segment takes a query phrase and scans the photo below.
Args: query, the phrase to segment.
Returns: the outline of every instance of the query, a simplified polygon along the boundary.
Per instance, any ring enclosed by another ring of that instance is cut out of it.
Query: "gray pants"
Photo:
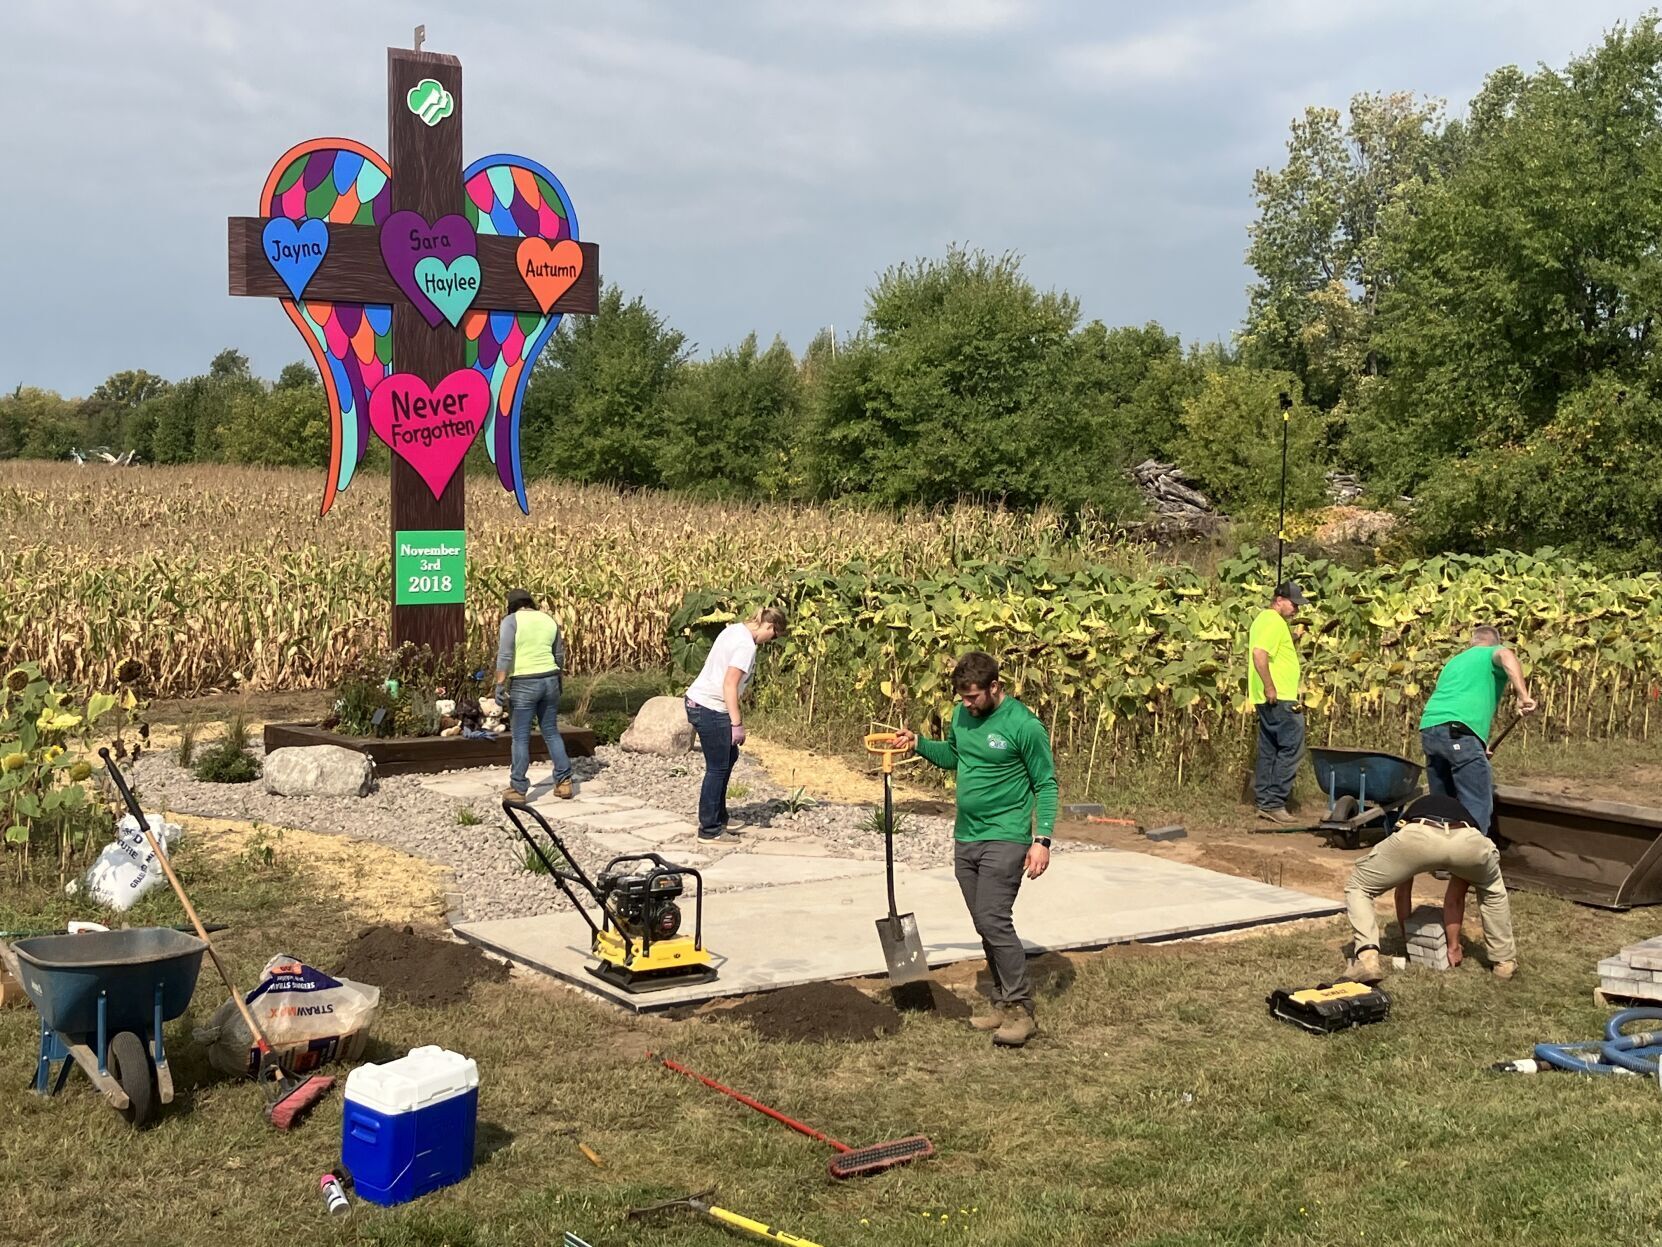
[[[1280,701],[1273,705],[1260,703],[1256,708],[1259,726],[1255,778],[1256,806],[1263,810],[1283,809],[1290,795],[1303,752],[1305,735],[1304,716],[1293,709],[1291,703]]]
[[[1026,953],[1012,923],[1013,905],[1022,881],[1028,844],[1014,841],[991,840],[955,843],[955,874],[976,930],[981,939],[994,986],[993,1003],[1033,1010],[1033,992],[1026,966]]]

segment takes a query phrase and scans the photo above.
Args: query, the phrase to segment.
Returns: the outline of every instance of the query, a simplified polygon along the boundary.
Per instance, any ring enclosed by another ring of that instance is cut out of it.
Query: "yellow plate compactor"
[[[694,867],[673,864],[654,852],[616,856],[591,880],[538,810],[526,804],[503,801],[503,809],[523,839],[592,930],[591,947],[598,964],[586,967],[591,974],[625,991],[642,993],[713,981],[717,976],[712,955],[702,941],[702,877]],[[694,884],[694,918],[691,935],[683,933],[680,901],[689,876]],[[553,849],[552,857],[522,820],[529,815]],[[575,890],[580,888],[601,914],[598,923]]]

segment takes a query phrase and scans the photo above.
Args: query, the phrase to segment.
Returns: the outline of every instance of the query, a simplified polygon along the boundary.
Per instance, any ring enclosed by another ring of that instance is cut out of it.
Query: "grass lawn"
[[[625,1225],[623,1208],[716,1184],[723,1203],[824,1244],[1639,1243],[1656,1238],[1655,1151],[1662,1143],[1656,1088],[1642,1081],[1490,1075],[1489,1062],[1526,1053],[1536,1039],[1593,1037],[1606,1013],[1590,1001],[1592,960],[1656,930],[1654,914],[1604,914],[1537,896],[1516,898],[1525,976],[1496,983],[1474,962],[1451,975],[1399,974],[1392,1020],[1358,1033],[1318,1039],[1267,1019],[1262,998],[1272,986],[1312,981],[1336,968],[1337,923],[1318,923],[1226,941],[1073,956],[1042,1004],[1043,1036],[1024,1052],[998,1052],[963,1027],[912,1017],[900,1035],[865,1044],[767,1044],[733,1023],[637,1021],[526,977],[477,987],[469,1004],[434,1010],[386,1004],[376,1029],[381,1060],[419,1043],[439,1043],[474,1056],[481,1068],[480,1164],[465,1183],[393,1211],[364,1206],[342,1223],[325,1218],[316,1180],[338,1154],[339,1092],[294,1133],[277,1134],[261,1121],[257,1089],[218,1078],[187,1034],[223,997],[207,966],[190,1016],[168,1027],[180,1097],[157,1128],[135,1135],[77,1073],[55,1102],[21,1092],[36,1046],[32,1010],[0,1013],[0,1185],[10,1193],[0,1241],[36,1244],[289,1242],[464,1245],[553,1243],[568,1228],[595,1244],[712,1244],[737,1241],[729,1231],[692,1219]],[[272,952],[288,951],[329,967],[363,919],[309,875],[304,848],[279,838],[273,854],[225,852],[223,832],[180,851],[186,881],[206,918],[233,924],[220,938],[245,986]],[[646,1061],[646,1050],[662,1050],[856,1144],[923,1130],[939,1147],[938,1159],[859,1183],[834,1184],[823,1173],[827,1150]],[[0,897],[0,926],[43,925],[72,915],[53,892],[10,885]],[[167,893],[145,899],[134,922],[179,920]],[[574,1126],[607,1163],[594,1169],[561,1129]],[[410,917],[433,901],[410,888]],[[376,917],[398,916],[384,897]]]

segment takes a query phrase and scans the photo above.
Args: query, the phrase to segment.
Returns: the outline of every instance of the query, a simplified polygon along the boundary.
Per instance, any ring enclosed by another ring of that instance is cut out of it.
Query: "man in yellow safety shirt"
[[[1297,583],[1286,581],[1276,587],[1270,605],[1258,613],[1250,627],[1248,641],[1248,692],[1258,718],[1257,757],[1254,788],[1258,817],[1272,823],[1289,824],[1295,821],[1286,806],[1303,752],[1305,729],[1299,698],[1300,663],[1288,623],[1307,602]]]

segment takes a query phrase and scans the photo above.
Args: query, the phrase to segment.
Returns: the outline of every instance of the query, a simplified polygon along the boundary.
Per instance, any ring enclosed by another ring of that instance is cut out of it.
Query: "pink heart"
[[[466,367],[449,374],[433,389],[413,373],[395,373],[382,380],[370,394],[369,421],[374,431],[394,452],[415,468],[437,500],[442,495],[488,416],[491,390],[482,372]]]

